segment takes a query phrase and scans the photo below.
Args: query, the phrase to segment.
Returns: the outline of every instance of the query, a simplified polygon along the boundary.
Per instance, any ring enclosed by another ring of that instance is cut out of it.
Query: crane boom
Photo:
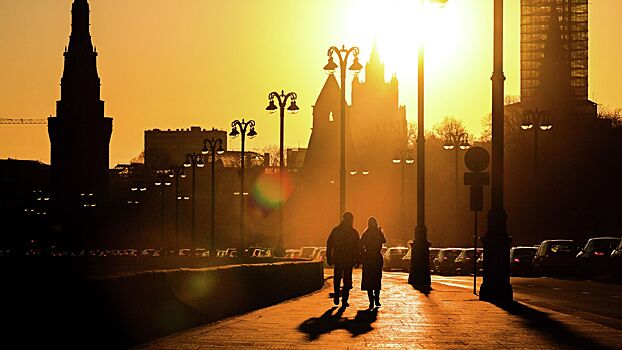
[[[18,118],[0,118],[0,124],[47,124],[47,119],[38,119]]]

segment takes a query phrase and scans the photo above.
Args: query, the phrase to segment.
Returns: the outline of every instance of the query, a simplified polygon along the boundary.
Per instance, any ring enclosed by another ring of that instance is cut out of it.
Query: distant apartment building
[[[188,129],[162,130],[158,129],[146,130],[144,138],[144,155],[145,167],[150,170],[166,169],[183,164],[188,153],[200,153],[205,139],[213,138],[222,140],[223,149],[227,151],[227,132],[213,128],[211,130],[203,129],[198,126],[193,126]]]

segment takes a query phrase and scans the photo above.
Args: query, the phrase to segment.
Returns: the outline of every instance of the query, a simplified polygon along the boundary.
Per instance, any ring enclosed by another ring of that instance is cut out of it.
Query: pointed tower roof
[[[384,83],[384,76],[385,70],[384,63],[381,61],[376,39],[372,44],[372,49],[368,63],[365,66],[365,79],[366,83],[373,83],[371,84],[380,83]]]
[[[325,83],[319,94],[315,104],[315,106],[320,105],[327,102],[335,99],[339,100],[341,91],[338,83],[334,75],[335,74],[329,74]]]

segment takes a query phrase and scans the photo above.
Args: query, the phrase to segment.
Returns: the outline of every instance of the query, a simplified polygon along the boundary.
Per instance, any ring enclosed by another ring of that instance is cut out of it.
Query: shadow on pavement
[[[344,329],[351,333],[352,337],[355,337],[373,330],[372,323],[376,321],[377,317],[378,309],[368,310],[359,310],[354,319],[342,316],[346,308],[337,308],[336,306],[329,309],[320,316],[308,319],[301,324],[298,328],[299,331],[306,334],[309,341],[317,340],[322,335],[338,329]],[[334,310],[338,311],[333,314]]]
[[[412,285],[413,289],[423,294],[427,297],[428,297],[432,290],[431,286],[420,286]]]
[[[596,339],[586,337],[576,332],[563,323],[553,319],[546,313],[532,308],[519,302],[515,301],[509,304],[497,306],[511,314],[522,318],[525,325],[539,332],[545,337],[566,349],[583,349],[602,350],[609,349],[609,347],[597,343]]]

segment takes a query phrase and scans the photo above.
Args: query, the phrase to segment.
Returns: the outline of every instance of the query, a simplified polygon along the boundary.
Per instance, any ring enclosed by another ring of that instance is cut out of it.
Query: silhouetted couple
[[[335,305],[339,305],[339,298],[342,298],[342,307],[348,307],[349,292],[352,287],[352,271],[355,265],[363,264],[363,273],[361,289],[367,291],[369,300],[369,306],[370,310],[376,306],[381,306],[379,298],[380,294],[383,262],[381,249],[386,240],[374,217],[369,217],[368,226],[360,239],[357,230],[353,228],[353,213],[345,212],[341,223],[331,231],[327,244],[327,262],[330,266],[334,266],[334,289],[333,300]],[[343,278],[343,288],[339,287]]]

